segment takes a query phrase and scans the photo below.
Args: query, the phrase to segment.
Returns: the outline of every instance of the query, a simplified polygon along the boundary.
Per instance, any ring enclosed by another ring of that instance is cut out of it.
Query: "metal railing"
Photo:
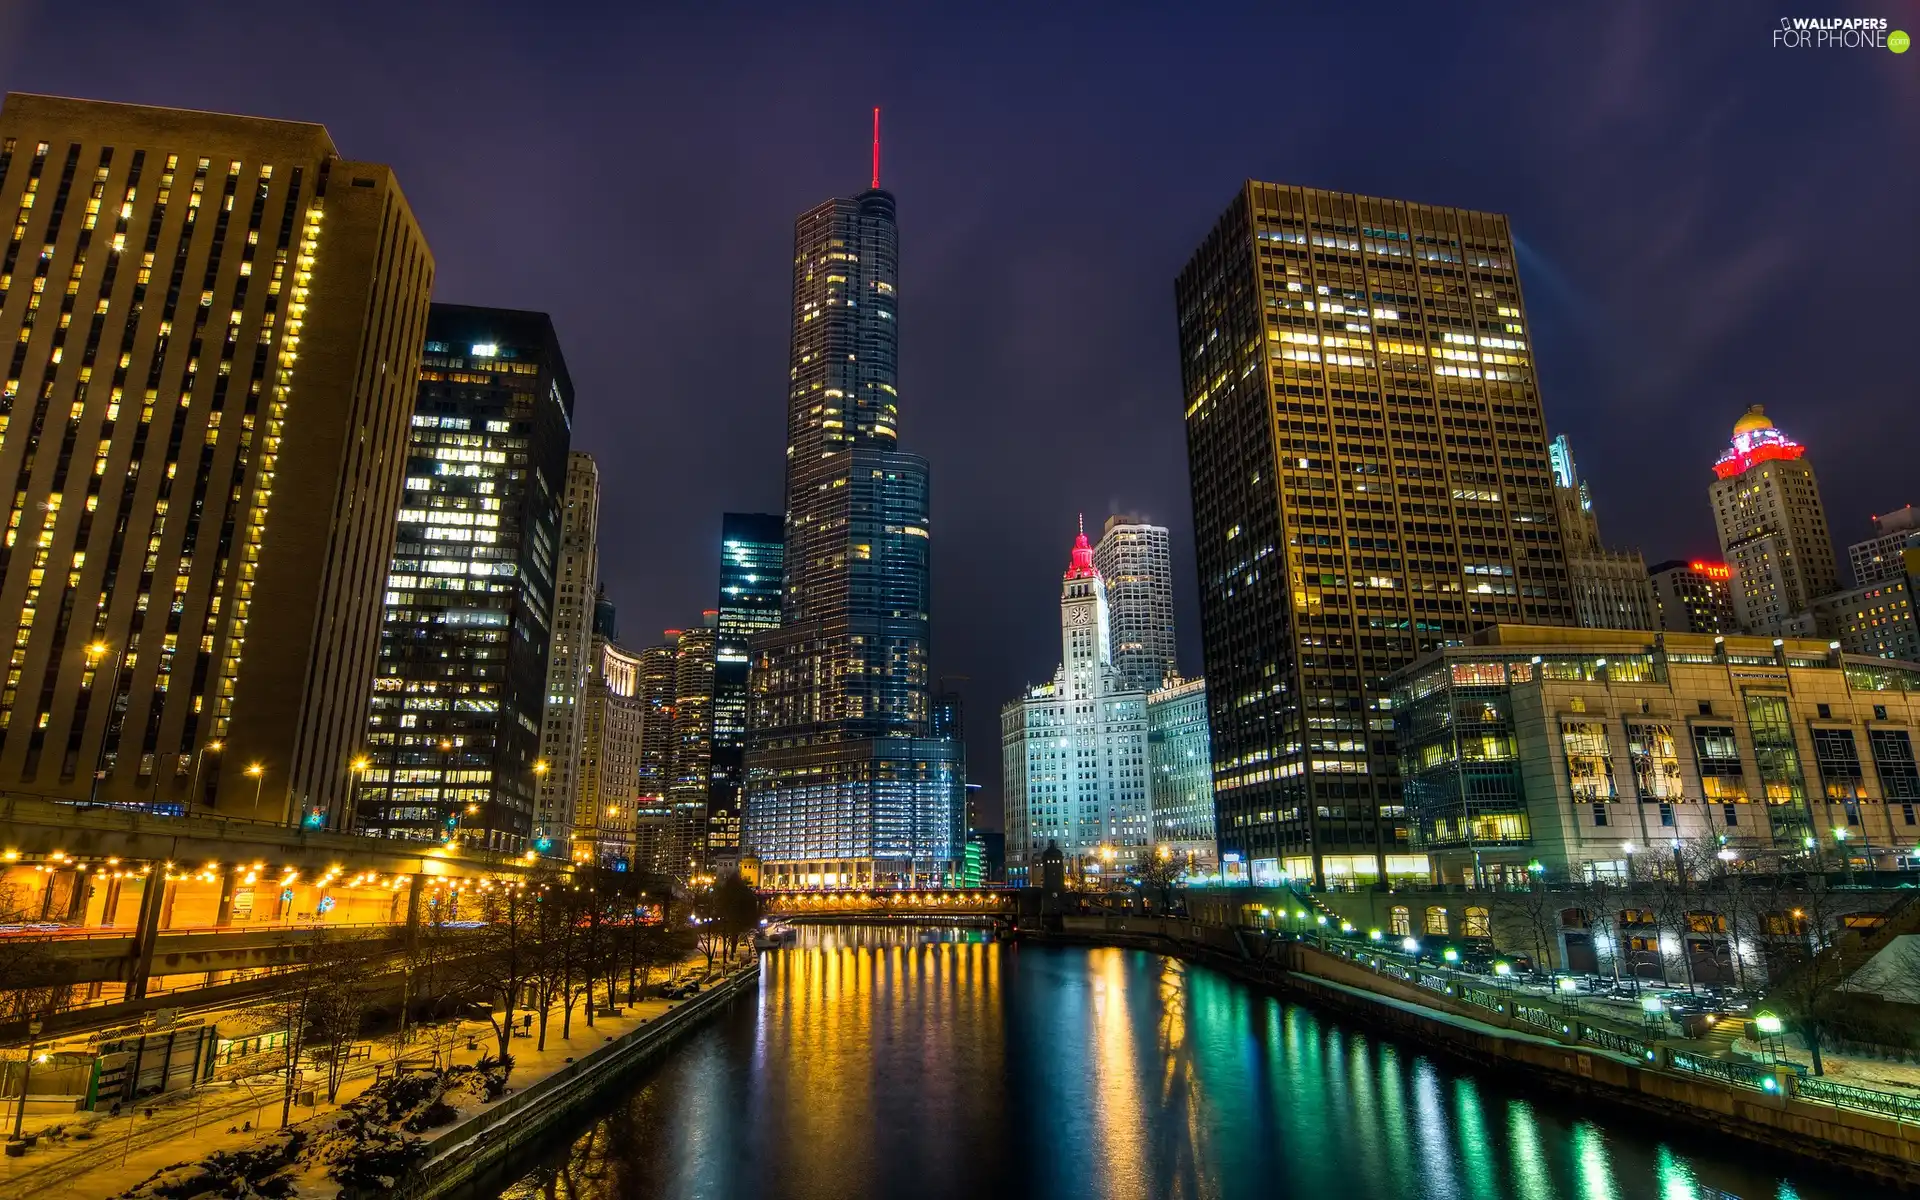
[[[1898,1122],[1920,1125],[1920,1097],[1832,1082],[1825,1078],[1807,1076],[1798,1064],[1762,1064],[1740,1059],[1719,1059],[1682,1051],[1661,1053],[1653,1040],[1595,1024],[1585,1019],[1557,1016],[1552,1009],[1524,1002],[1509,990],[1480,988],[1454,973],[1422,964],[1417,960],[1401,961],[1396,952],[1374,944],[1346,944],[1328,939],[1297,936],[1293,939],[1347,960],[1370,971],[1560,1035],[1563,1039],[1627,1056],[1646,1066],[1669,1068],[1745,1089],[1888,1117]]]
[[[1779,1091],[1779,1080],[1770,1068],[1736,1060],[1715,1059],[1683,1052],[1673,1052],[1668,1057],[1669,1065],[1678,1070],[1711,1078],[1734,1085],[1768,1091]]]
[[[1920,1124],[1920,1098],[1841,1084],[1822,1078],[1801,1077],[1791,1080],[1792,1091],[1799,1098],[1890,1117],[1898,1122]]]

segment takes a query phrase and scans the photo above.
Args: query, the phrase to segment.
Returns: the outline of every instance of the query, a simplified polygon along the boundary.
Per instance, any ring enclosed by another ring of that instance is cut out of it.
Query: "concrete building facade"
[[[0,698],[0,781],[10,790],[178,811],[196,808],[333,829],[348,828],[381,621],[380,598],[390,550],[435,264],[391,170],[342,157],[321,125],[11,93],[0,106],[0,205],[13,218],[0,234],[0,463],[10,511],[0,555],[0,627],[10,654]]]
[[[1809,636],[1816,632],[1811,614],[1814,599],[1838,591],[1838,572],[1816,478],[1802,446],[1783,435],[1757,404],[1737,421],[1729,448],[1716,462],[1709,492],[1724,558],[1732,572],[1730,586],[1737,623],[1744,632],[1774,636]]]
[[[1646,629],[1657,627],[1656,604],[1645,561],[1639,551],[1612,548],[1603,543],[1588,483],[1579,476],[1567,437],[1561,434],[1548,445],[1553,474],[1555,503],[1578,625],[1589,628]]]
[[[590,656],[594,631],[594,612],[598,597],[597,529],[600,497],[598,468],[592,456],[582,451],[570,451],[563,502],[541,740],[541,761],[535,765],[538,785],[534,848],[542,853],[569,858],[581,781],[581,766],[585,732],[579,705],[594,667]]]
[[[1626,876],[1630,855],[1716,844],[1730,854],[1803,853],[1820,863],[1850,856],[1857,862],[1890,864],[1920,841],[1920,776],[1915,767],[1915,739],[1920,730],[1920,665],[1847,655],[1824,641],[1501,626],[1420,660],[1394,675],[1395,717],[1415,846],[1428,856],[1435,883],[1524,884],[1535,861],[1552,877]]]
[[[1649,628],[1670,632],[1720,634],[1738,632],[1738,626],[1733,608],[1730,583],[1732,570],[1725,564],[1696,560],[1670,560],[1649,567],[1649,581],[1654,595],[1655,621]]]
[[[640,692],[641,660],[603,635],[591,638],[589,678],[579,703],[583,750],[577,775],[579,788],[571,859],[621,871],[638,868],[636,829],[640,814],[639,774],[644,708]]]
[[[1092,548],[1083,530],[1077,538],[1062,585],[1060,612],[1062,659],[1051,682],[1034,687],[1002,708],[1002,747],[1008,880],[1026,883],[1048,844],[1057,844],[1071,874],[1093,887],[1116,884],[1154,841],[1148,762],[1147,691],[1133,685],[1113,664],[1108,604],[1103,579],[1094,565]]]
[[[1178,675],[1177,650],[1169,529],[1133,516],[1110,515],[1094,550],[1094,564],[1106,586],[1111,625],[1112,655],[1114,667],[1137,687],[1151,692]]]

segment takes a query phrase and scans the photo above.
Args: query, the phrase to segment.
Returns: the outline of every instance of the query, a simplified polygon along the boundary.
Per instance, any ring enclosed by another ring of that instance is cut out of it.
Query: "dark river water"
[[[1677,1200],[1866,1197],[1877,1190],[1764,1155],[1733,1139],[1674,1129],[1559,1096],[1532,1095],[1503,1077],[1474,1074],[1199,967],[1140,951],[997,944],[970,930],[802,929],[799,945],[764,955],[761,992],[689,1039],[570,1139],[555,1141],[505,1192],[512,1197],[970,1198],[1095,1197],[1531,1200],[1559,1197]]]

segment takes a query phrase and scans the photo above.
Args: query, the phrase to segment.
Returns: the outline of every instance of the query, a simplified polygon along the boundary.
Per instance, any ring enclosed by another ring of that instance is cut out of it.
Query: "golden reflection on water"
[[[796,945],[764,955],[759,996],[691,1038],[593,1126],[504,1192],[518,1200],[608,1200],[750,1196],[758,1200],[835,1200],[842,1196],[964,1197],[968,1200],[1074,1197],[1236,1200],[1240,1197],[1309,1196],[1348,1200],[1449,1197],[1465,1200],[1630,1200],[1641,1195],[1676,1200],[1726,1194],[1749,1200],[1805,1196],[1735,1162],[1707,1161],[1565,1109],[1547,1109],[1408,1050],[1251,991],[1214,972],[1139,951],[1013,946],[971,933],[898,928],[803,929]]]

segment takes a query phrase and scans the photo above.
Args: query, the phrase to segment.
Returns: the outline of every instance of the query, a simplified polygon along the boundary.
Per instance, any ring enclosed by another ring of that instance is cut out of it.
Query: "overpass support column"
[[[215,923],[216,927],[226,927],[231,921],[234,897],[236,889],[236,879],[239,868],[236,864],[227,864],[222,871]]]
[[[126,999],[133,1000],[145,998],[154,954],[166,911],[165,899],[172,884],[167,880],[164,864],[154,863],[144,880],[126,985]]]

